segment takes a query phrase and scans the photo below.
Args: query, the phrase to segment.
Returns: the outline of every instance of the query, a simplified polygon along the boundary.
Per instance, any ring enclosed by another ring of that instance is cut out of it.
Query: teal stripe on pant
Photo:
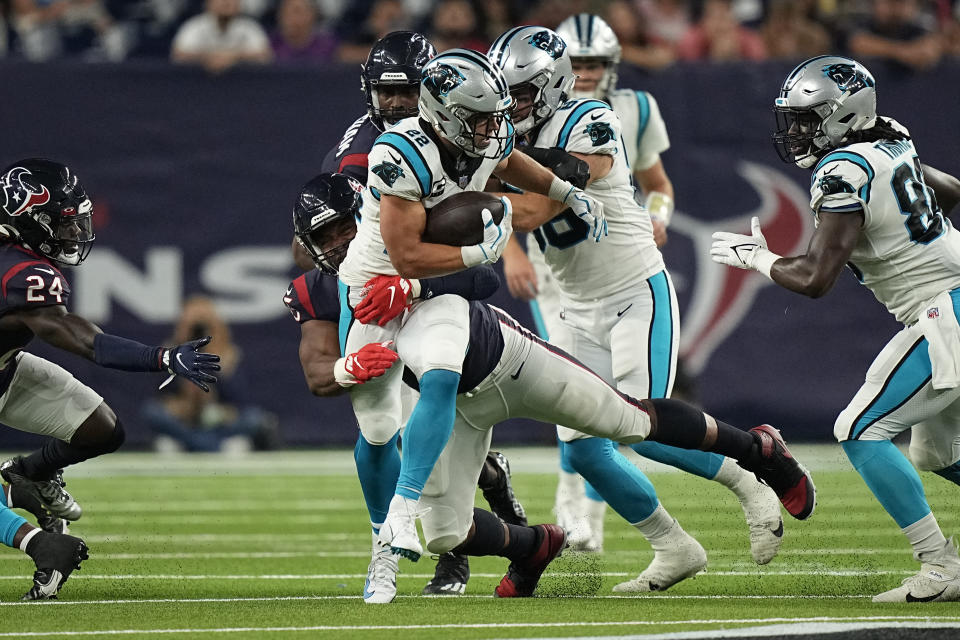
[[[929,346],[926,339],[921,338],[913,346],[888,378],[883,390],[863,412],[852,427],[848,440],[856,440],[873,424],[891,413],[904,404],[924,386],[931,378],[932,370],[928,352]]]
[[[340,353],[341,357],[345,355],[345,345],[350,326],[353,320],[352,310],[349,306],[348,295],[349,287],[338,279],[338,289],[340,304],[340,315],[338,329],[339,333]]]

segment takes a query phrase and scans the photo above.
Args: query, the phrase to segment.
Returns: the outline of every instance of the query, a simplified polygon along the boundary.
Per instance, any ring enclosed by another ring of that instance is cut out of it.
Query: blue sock
[[[843,449],[853,465],[880,503],[902,529],[916,522],[931,513],[919,475],[914,468],[890,440],[868,441],[850,440],[841,443]]]
[[[630,523],[637,523],[649,517],[659,504],[654,487],[643,473],[623,456],[611,440],[602,438],[585,438],[566,443],[571,463],[578,472],[593,485],[601,497],[622,517]]]
[[[713,479],[719,471],[724,459],[722,455],[710,452],[684,449],[651,441],[643,441],[629,446],[643,457],[675,467],[681,470],[709,480]]]
[[[383,445],[372,445],[360,434],[355,447],[354,456],[358,476],[370,518],[372,523],[382,523],[386,516],[400,470],[400,454],[397,447],[399,432]]]
[[[933,472],[944,478],[960,486],[960,460],[951,465],[942,469],[936,470]]]
[[[420,397],[407,423],[403,438],[404,445],[402,450],[400,472],[396,487],[396,494],[414,500],[419,499],[422,490],[451,433],[455,419],[456,397],[460,374],[447,370],[436,369],[425,372],[420,380]]]
[[[14,512],[6,506],[6,500],[3,490],[0,488],[0,520],[0,534],[3,544],[9,547],[14,547],[13,542],[17,532],[23,524],[28,523],[25,519]]]

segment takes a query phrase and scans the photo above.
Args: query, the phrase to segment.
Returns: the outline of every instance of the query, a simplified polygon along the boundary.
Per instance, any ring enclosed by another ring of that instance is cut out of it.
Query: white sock
[[[34,528],[25,535],[21,541],[19,547],[25,554],[28,544],[32,538],[41,532],[42,529]]]
[[[379,540],[379,530],[383,523],[371,523],[373,528],[372,533],[372,554],[376,555],[381,549],[378,542]]]
[[[941,552],[946,545],[946,540],[933,514],[931,513],[916,522],[902,529],[903,534],[907,537],[914,551],[914,558],[922,562],[926,559]]]
[[[712,480],[719,483],[732,491],[740,498],[745,489],[757,481],[755,476],[738,465],[734,459],[725,457],[721,466],[717,473]]]
[[[6,489],[7,493],[6,494],[6,500],[8,508],[14,508],[12,494],[12,486],[7,486]]]
[[[658,504],[654,512],[645,519],[631,525],[639,530],[646,539],[651,543],[668,535],[675,525],[675,521],[663,507],[662,504]]]

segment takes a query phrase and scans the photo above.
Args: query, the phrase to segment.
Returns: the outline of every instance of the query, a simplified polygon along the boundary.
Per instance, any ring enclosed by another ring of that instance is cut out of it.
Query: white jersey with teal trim
[[[585,191],[602,202],[610,234],[597,243],[590,239],[588,225],[569,210],[537,229],[534,233],[544,253],[544,258],[553,273],[564,296],[572,300],[591,300],[611,295],[637,283],[664,269],[663,258],[655,244],[649,215],[637,201],[621,135],[620,120],[608,104],[597,100],[576,100],[565,103],[539,130],[534,146],[545,148],[558,147],[572,153],[612,155],[614,164],[606,176],[591,183]]]
[[[440,150],[434,136],[427,134],[423,128],[431,126],[415,116],[400,121],[379,136],[368,155],[368,178],[356,238],[351,242],[346,256],[339,270],[339,278],[348,286],[362,286],[375,275],[395,275],[397,271],[389,259],[380,231],[380,202],[382,195],[389,195],[413,201],[421,201],[427,210],[449,196],[465,191],[482,191],[493,171],[502,159],[507,157],[513,151],[513,125],[505,118],[498,135],[510,137],[500,157],[476,159],[463,165],[474,171],[460,176],[449,176],[442,166]],[[468,156],[461,156],[461,160],[469,161]]]
[[[896,142],[883,141],[852,144],[825,155],[814,169],[811,185],[811,206],[818,219],[821,212],[849,212],[862,210],[865,219],[860,236],[851,256],[849,266],[860,279],[901,323],[913,325],[931,299],[942,292],[960,287],[960,234],[934,205],[933,191],[924,182],[917,153],[912,140]],[[906,131],[901,125],[893,124],[901,130]]]
[[[648,92],[629,89],[618,89],[608,95],[607,100],[621,121],[621,128],[628,161],[632,171],[646,170],[655,164],[661,154],[671,146],[666,127],[654,97]]]

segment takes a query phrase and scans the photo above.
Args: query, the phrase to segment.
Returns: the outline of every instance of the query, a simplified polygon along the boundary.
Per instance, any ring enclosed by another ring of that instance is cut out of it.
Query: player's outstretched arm
[[[713,234],[711,257],[715,262],[738,268],[755,270],[765,275],[784,288],[814,298],[822,297],[832,288],[850,257],[857,242],[864,219],[862,211],[833,213],[820,210],[820,222],[810,241],[806,254],[800,256],[786,258],[769,251],[757,218],[752,219],[752,235],[718,232]]]
[[[398,355],[389,348],[391,343],[369,343],[356,352],[341,359],[337,323],[320,320],[311,320],[301,324],[301,336],[299,355],[304,375],[311,393],[318,396],[327,397],[339,395],[353,386],[382,375],[396,362]]]
[[[925,183],[934,190],[937,201],[944,214],[949,215],[960,201],[960,179],[930,166],[925,164],[921,165]]]
[[[208,383],[214,383],[218,380],[211,374],[220,370],[218,355],[199,352],[201,348],[210,341],[209,337],[168,348],[145,345],[135,341],[105,333],[97,326],[79,315],[68,313],[61,304],[17,311],[17,318],[40,339],[53,346],[80,356],[106,367],[128,371],[155,372],[165,371],[171,374],[184,377],[205,391],[209,391]]]

